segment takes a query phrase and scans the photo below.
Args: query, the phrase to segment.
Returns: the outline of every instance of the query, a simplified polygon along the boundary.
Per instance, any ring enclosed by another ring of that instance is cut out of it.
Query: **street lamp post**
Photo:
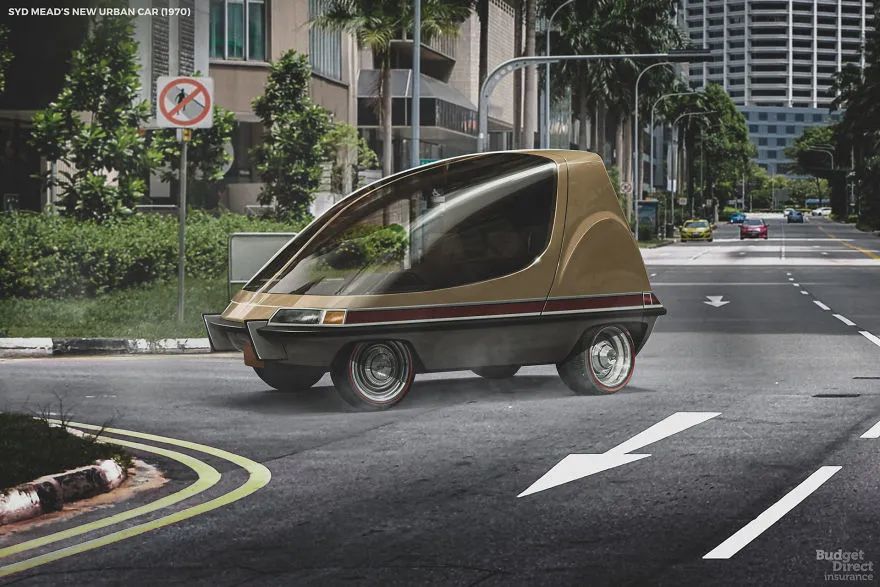
[[[485,151],[488,140],[488,102],[492,92],[502,78],[513,71],[527,66],[577,60],[588,61],[593,60],[648,59],[662,59],[668,61],[677,61],[686,62],[705,59],[709,54],[702,50],[677,50],[672,52],[660,53],[610,54],[584,55],[532,56],[514,58],[505,61],[496,66],[487,76],[481,85],[478,100],[478,152]]]
[[[542,131],[541,144],[542,148],[549,148],[550,138],[549,126],[550,122],[550,61],[545,66],[544,109],[543,107],[544,117],[544,123]],[[553,21],[559,11],[576,0],[567,0],[554,10],[547,22],[545,34],[546,39],[545,50],[545,56],[550,56],[550,33]]]
[[[419,166],[420,160],[420,62],[421,38],[421,0],[413,0],[413,61],[412,69],[413,75],[412,104],[411,102],[411,167]]]
[[[637,77],[635,84],[634,101],[634,132],[635,130],[634,145],[633,180],[633,199],[634,231],[635,239],[639,240],[639,227],[638,202],[641,195],[641,188],[640,184],[641,174],[641,159],[639,149],[640,128],[639,127],[639,84],[642,77],[646,72],[655,67],[663,65],[671,65],[670,61],[664,61],[649,65],[642,70]]]
[[[652,191],[654,186],[654,130],[655,126],[654,122],[655,116],[655,110],[658,103],[663,99],[676,96],[697,94],[697,92],[679,92],[662,95],[656,100],[652,106],[650,120],[650,152],[649,156],[650,182],[649,184]]]

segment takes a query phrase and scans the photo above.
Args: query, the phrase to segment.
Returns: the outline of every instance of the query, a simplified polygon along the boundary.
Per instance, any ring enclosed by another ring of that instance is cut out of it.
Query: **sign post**
[[[193,128],[210,128],[213,123],[213,82],[212,78],[194,77],[176,77],[162,76],[157,79],[157,127],[162,128],[177,128],[177,138],[181,145],[179,174],[178,233],[178,292],[177,315],[179,323],[184,321],[185,249],[186,203],[187,181],[187,151]]]

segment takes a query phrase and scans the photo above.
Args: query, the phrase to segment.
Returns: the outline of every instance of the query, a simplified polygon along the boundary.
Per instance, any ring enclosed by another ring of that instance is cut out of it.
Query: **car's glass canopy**
[[[328,211],[325,222],[316,222],[295,239],[245,286],[246,290],[273,293],[312,295],[352,295],[414,292],[458,286],[503,276],[525,268],[541,254],[549,242],[556,202],[556,164],[544,157],[519,153],[493,153],[438,165],[388,181],[342,209]]]
[[[709,226],[708,221],[704,220],[699,220],[695,221],[689,221],[685,223],[685,228],[708,228]]]

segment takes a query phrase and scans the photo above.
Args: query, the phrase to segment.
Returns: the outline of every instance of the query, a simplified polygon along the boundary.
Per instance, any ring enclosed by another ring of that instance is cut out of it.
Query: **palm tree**
[[[412,2],[408,0],[332,0],[324,13],[313,19],[312,25],[330,30],[337,30],[352,34],[360,46],[371,50],[380,70],[379,95],[379,113],[382,130],[382,158],[383,176],[393,172],[393,157],[391,67],[391,42],[413,28]],[[457,35],[459,25],[470,15],[472,0],[422,0],[421,17],[421,33],[423,42],[429,42],[438,35]]]

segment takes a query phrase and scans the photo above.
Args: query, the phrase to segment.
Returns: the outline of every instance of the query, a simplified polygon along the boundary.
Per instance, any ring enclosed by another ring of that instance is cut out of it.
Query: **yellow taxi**
[[[701,240],[711,242],[713,241],[713,227],[710,222],[704,219],[692,219],[685,221],[680,230],[680,240],[683,242],[688,241]]]

